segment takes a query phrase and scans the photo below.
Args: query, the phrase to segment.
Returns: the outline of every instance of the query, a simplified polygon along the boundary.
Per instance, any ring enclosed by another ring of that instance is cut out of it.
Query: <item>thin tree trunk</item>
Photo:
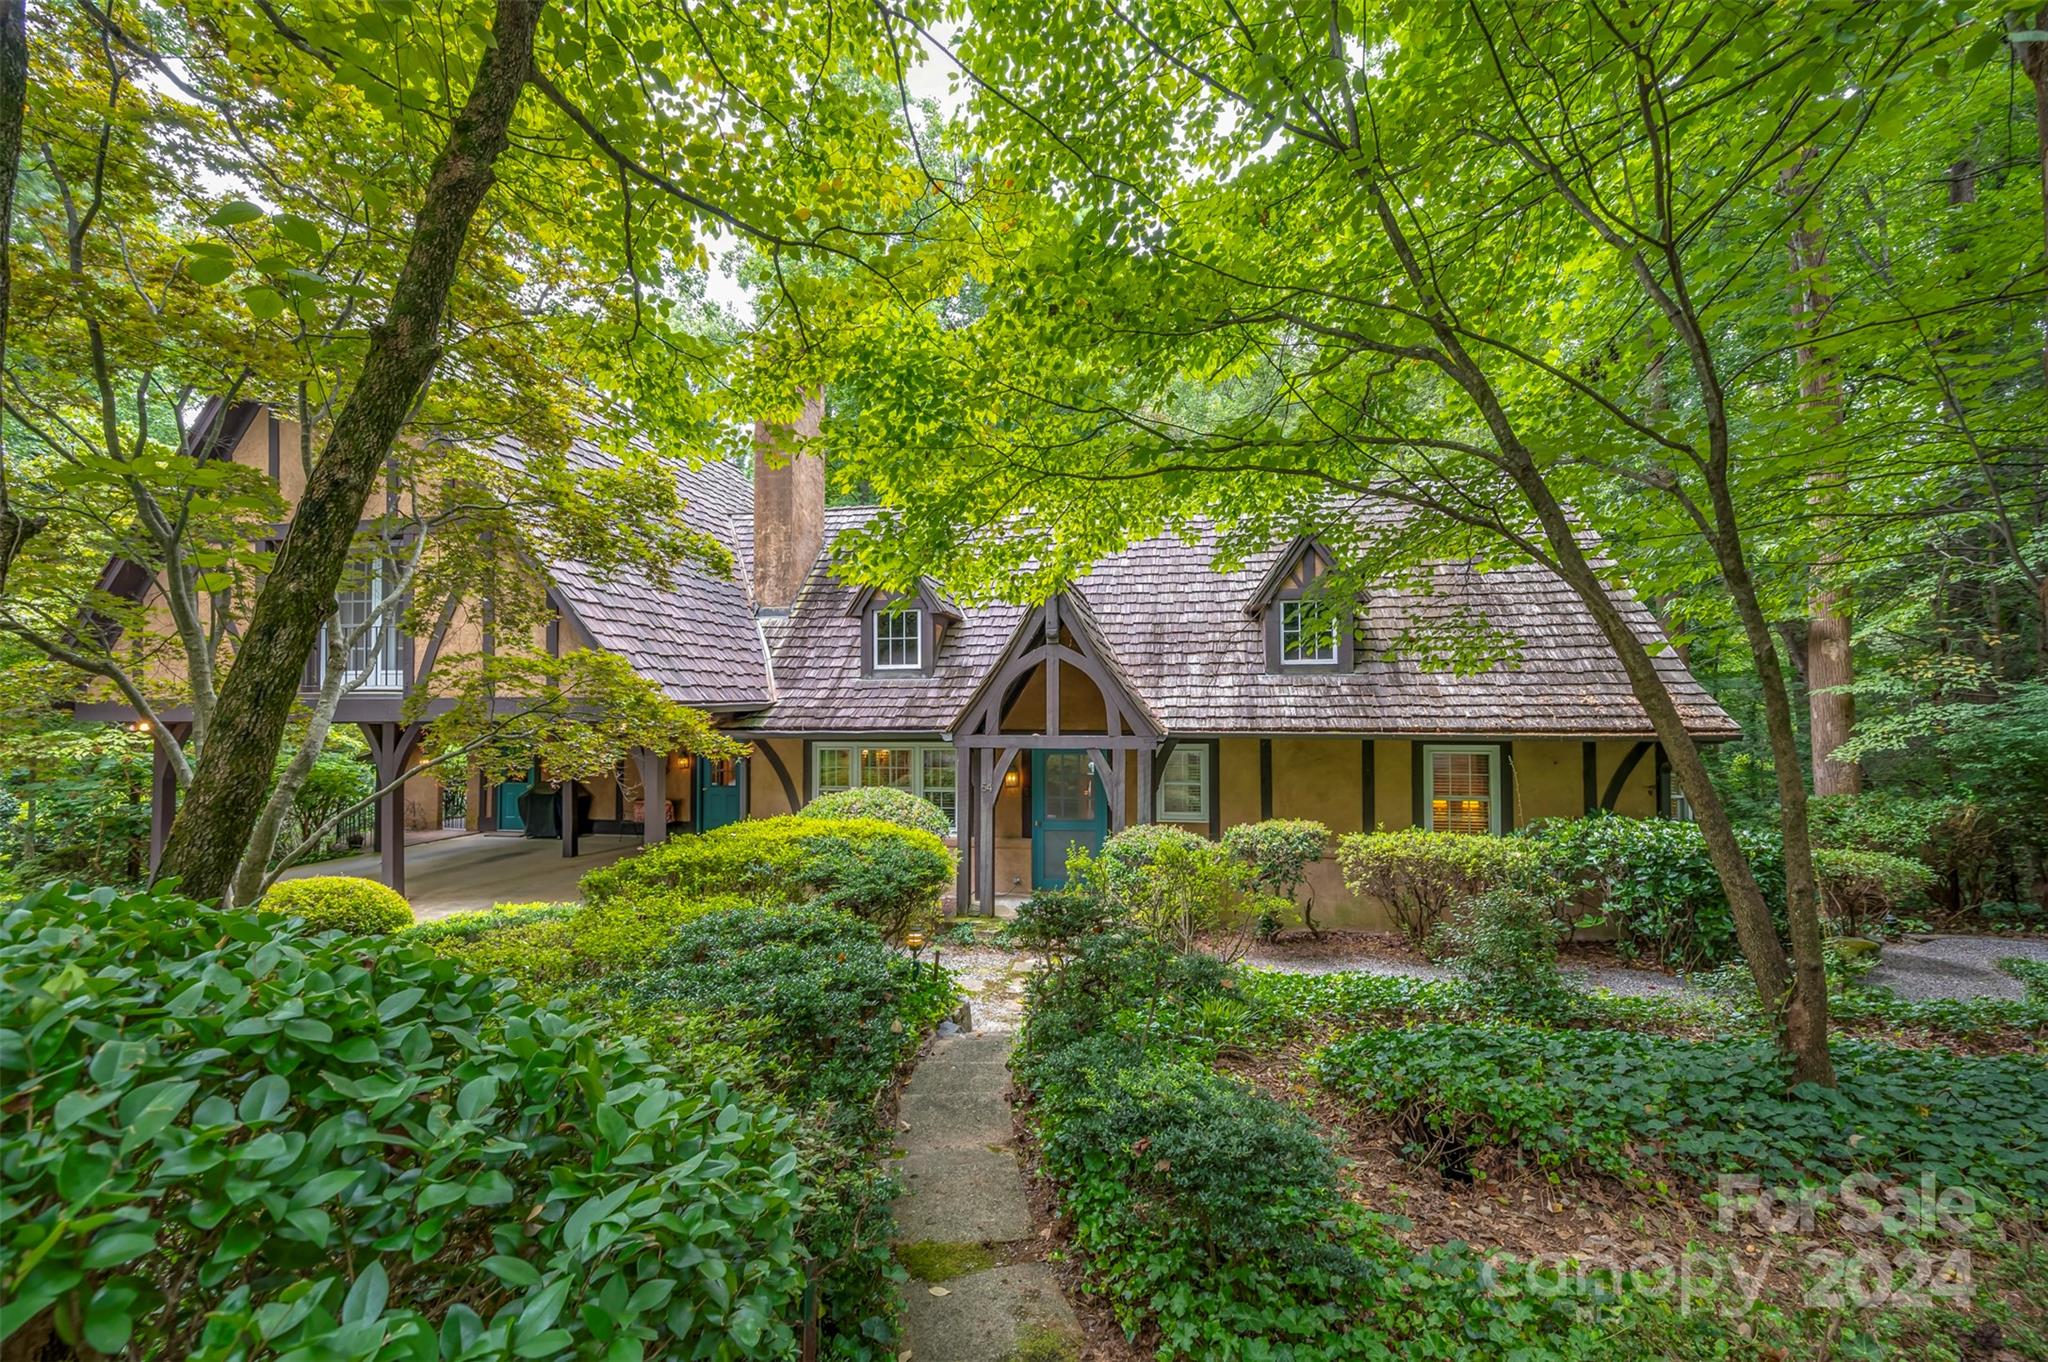
[[[1807,482],[1822,550],[1816,556],[1809,593],[1805,661],[1813,793],[1817,795],[1854,794],[1861,790],[1861,766],[1833,757],[1834,751],[1854,735],[1855,700],[1848,688],[1853,682],[1850,599],[1841,583],[1842,555],[1833,538],[1841,532],[1826,512],[1846,487],[1842,469],[1831,461],[1809,473]],[[1801,179],[1811,151],[1802,154],[1786,173],[1782,187],[1787,194],[1803,201],[1789,236],[1793,329],[1800,339],[1796,352],[1801,406],[1814,416],[1817,425],[1838,429],[1842,416],[1839,377],[1832,359],[1821,356],[1814,340],[1834,301],[1821,285],[1829,262],[1822,232],[1805,224],[1816,205]]]
[[[11,216],[25,122],[25,96],[27,83],[26,0],[0,0],[0,374],[5,372],[7,335],[11,316]],[[4,444],[0,446],[0,590],[4,590],[9,568],[25,542],[43,527],[41,518],[23,518],[10,500]]]
[[[2043,263],[2048,268],[2048,38],[2036,37],[2014,44],[2020,64],[2035,88],[2035,122],[2040,169],[2039,180],[2043,204]],[[2043,6],[2033,17],[2031,31],[2037,34],[2048,31],[2048,6]],[[2044,343],[2041,359],[2044,383],[2048,383],[2048,343]],[[2044,618],[2048,618],[2048,583],[2044,583],[2041,593]],[[2012,21],[2016,28],[2020,21],[2016,18]]]
[[[435,162],[387,315],[375,329],[357,383],[335,421],[256,606],[215,710],[214,732],[169,836],[160,873],[178,878],[185,892],[208,900],[226,894],[266,795],[279,744],[297,696],[303,668],[333,601],[364,506],[398,434],[439,355],[438,333],[473,218],[491,187],[520,95],[532,77],[535,32],[545,0],[498,0],[492,38],[464,107],[451,123],[447,142]]]

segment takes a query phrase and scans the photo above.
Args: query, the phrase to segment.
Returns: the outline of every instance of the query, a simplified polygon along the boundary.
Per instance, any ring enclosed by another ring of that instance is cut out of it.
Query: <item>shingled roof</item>
[[[722,578],[694,564],[677,565],[669,582],[654,581],[635,569],[602,577],[584,562],[555,558],[547,563],[560,608],[595,645],[628,659],[636,672],[659,685],[670,698],[703,708],[726,710],[759,708],[772,700],[764,641],[755,621],[748,587],[752,540],[738,528],[742,520],[751,523],[752,487],[746,475],[730,463],[712,462],[693,469],[675,464],[678,487],[686,499],[682,518],[692,529],[717,539],[734,557],[733,575]],[[576,440],[567,452],[571,463],[584,468],[610,467],[611,457],[592,441]],[[512,442],[502,440],[493,452],[515,463],[524,456]]]
[[[1213,540],[1148,539],[1104,560],[1076,586],[1093,637],[1133,701],[1172,734],[1325,733],[1363,736],[1649,737],[1652,729],[1592,618],[1569,588],[1538,566],[1481,571],[1467,563],[1438,564],[1428,590],[1386,588],[1361,611],[1357,665],[1343,674],[1267,672],[1263,628],[1243,608],[1288,550],[1254,554],[1235,572],[1216,571]],[[681,475],[693,525],[718,535],[735,553],[735,582],[685,570],[671,592],[640,581],[597,583],[572,564],[555,565],[564,602],[597,643],[620,652],[678,699],[746,712],[737,726],[765,733],[944,734],[1010,643],[1025,608],[1011,604],[967,607],[943,630],[930,676],[863,675],[863,619],[850,609],[860,590],[832,575],[830,544],[877,513],[870,507],[827,508],[826,546],[788,614],[754,617],[745,587],[752,540],[752,487],[732,465],[711,465]],[[1389,655],[1410,628],[1477,615],[1513,644],[1514,657],[1476,675],[1433,670]],[[1667,680],[1689,729],[1707,740],[1738,737],[1739,729],[1688,672],[1645,607],[1619,591],[1615,597]]]

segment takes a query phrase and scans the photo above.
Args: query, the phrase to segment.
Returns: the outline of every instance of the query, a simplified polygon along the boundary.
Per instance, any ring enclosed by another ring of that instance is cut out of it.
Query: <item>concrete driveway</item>
[[[451,837],[433,836],[406,844],[406,891],[419,921],[506,903],[565,902],[580,899],[579,879],[588,871],[617,860],[641,847],[639,836],[586,835],[580,839],[581,854],[572,859],[562,857],[559,840],[525,838],[515,834],[478,833]],[[381,879],[381,862],[374,853],[295,867],[283,879],[327,874]]]

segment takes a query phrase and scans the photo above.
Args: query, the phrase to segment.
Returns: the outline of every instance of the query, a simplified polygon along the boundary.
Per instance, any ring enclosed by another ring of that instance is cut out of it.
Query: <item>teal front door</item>
[[[529,770],[528,779],[503,782],[497,788],[497,828],[502,831],[522,831],[525,826],[518,800],[531,788],[533,772]]]
[[[741,803],[740,768],[735,760],[708,760],[700,758],[693,761],[695,826],[697,831],[704,832],[738,821],[743,815]]]
[[[1031,808],[1034,887],[1056,887],[1066,884],[1068,853],[1078,845],[1092,852],[1100,848],[1108,827],[1107,801],[1086,751],[1035,750],[1031,752]]]

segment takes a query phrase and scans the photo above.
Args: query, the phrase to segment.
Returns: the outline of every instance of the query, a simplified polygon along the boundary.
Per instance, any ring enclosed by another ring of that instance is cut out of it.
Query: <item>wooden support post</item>
[[[1137,819],[1140,824],[1149,824],[1155,821],[1155,783],[1156,779],[1154,749],[1148,747],[1138,749],[1138,762]]]
[[[371,751],[378,786],[383,791],[374,802],[374,832],[381,865],[381,877],[386,885],[402,895],[405,891],[405,785],[402,778],[419,727],[386,722],[360,724]]]
[[[635,748],[632,754],[639,774],[643,804],[642,837],[644,847],[655,845],[666,840],[668,833],[667,802],[667,754],[644,748]]]
[[[972,863],[970,859],[975,833],[975,790],[972,767],[972,752],[964,741],[955,745],[955,833],[956,875],[954,910],[956,915],[966,915],[971,911],[972,891]]]
[[[560,810],[559,814],[562,854],[563,858],[573,858],[578,855],[577,794],[579,781],[564,778],[559,785]]]
[[[150,875],[154,877],[176,813],[178,786],[165,736],[160,732],[155,735],[150,790],[151,814],[149,856],[148,864]]]
[[[993,916],[995,912],[995,859],[994,812],[999,783],[992,750],[984,748],[977,754],[980,765],[978,781],[980,787],[977,826],[984,834],[978,838],[975,851],[976,875],[980,909],[984,915]]]

